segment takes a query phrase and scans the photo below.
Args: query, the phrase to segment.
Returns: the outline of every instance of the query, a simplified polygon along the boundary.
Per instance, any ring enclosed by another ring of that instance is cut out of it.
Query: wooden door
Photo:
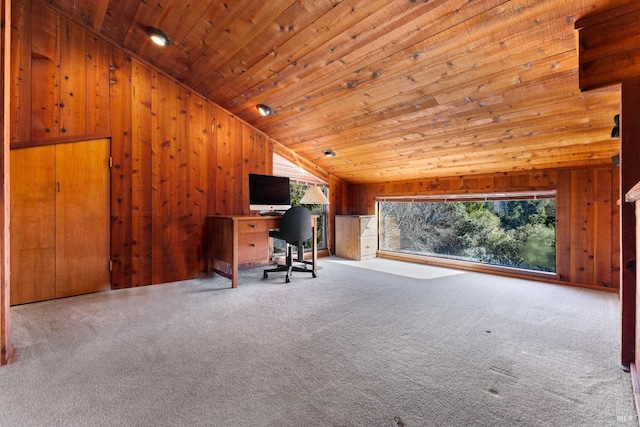
[[[44,146],[35,148],[12,150],[10,154],[10,175],[10,257],[11,269],[10,304],[16,304],[55,298],[55,187],[55,146]]]
[[[110,257],[110,180],[109,167],[110,141],[106,139],[86,142],[61,144],[56,146],[56,298],[110,289],[109,261]]]
[[[110,140],[99,140],[11,150],[11,305],[13,305],[110,289],[109,261],[110,257],[110,178],[109,164]]]

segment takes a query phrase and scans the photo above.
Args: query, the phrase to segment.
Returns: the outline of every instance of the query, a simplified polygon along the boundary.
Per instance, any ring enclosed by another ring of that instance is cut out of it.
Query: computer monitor
[[[249,176],[249,195],[250,209],[263,212],[272,212],[285,211],[291,207],[290,194],[290,179],[286,177],[256,174],[251,173]]]

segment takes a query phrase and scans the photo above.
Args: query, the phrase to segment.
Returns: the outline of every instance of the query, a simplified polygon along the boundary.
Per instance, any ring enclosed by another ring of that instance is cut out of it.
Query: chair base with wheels
[[[286,283],[290,283],[290,277],[293,272],[311,273],[313,278],[317,278],[317,274],[312,269],[308,269],[307,266],[308,261],[301,259],[301,254],[303,257],[303,250],[302,246],[298,247],[298,259],[294,260],[305,265],[303,266],[292,265],[294,261],[292,255],[292,251],[293,245],[286,243],[286,264],[280,264],[275,267],[271,269],[265,269],[263,273],[263,278],[266,279],[268,278],[268,273],[286,272],[285,281]]]
[[[304,260],[304,252],[303,243],[314,235],[311,224],[311,213],[307,208],[298,206],[291,208],[284,213],[280,222],[279,229],[269,230],[269,236],[273,238],[284,240],[286,243],[285,254],[286,252],[286,263],[278,265],[274,268],[264,270],[263,274],[263,278],[268,278],[268,273],[277,272],[286,272],[285,282],[289,283],[292,272],[298,272],[311,273],[313,278],[317,277],[316,273],[313,268],[309,269],[306,266],[311,262]],[[296,262],[304,264],[304,266],[294,266],[292,252],[293,245],[298,247]]]

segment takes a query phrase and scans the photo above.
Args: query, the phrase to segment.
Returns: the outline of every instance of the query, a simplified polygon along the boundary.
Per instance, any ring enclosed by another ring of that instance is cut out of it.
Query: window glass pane
[[[544,199],[475,201],[469,202],[415,202],[407,201],[379,202],[379,229],[381,250],[424,255],[523,269],[547,272],[555,272],[556,251],[555,246],[556,237],[555,198]]]
[[[303,205],[310,209],[313,215],[317,216],[317,249],[327,249],[326,238],[326,224],[327,222],[326,205]],[[295,182],[291,182],[290,186],[291,192],[291,206],[300,206],[300,201],[303,197],[306,191],[311,186]],[[285,253],[285,242],[278,239],[274,239],[274,254],[281,255]],[[312,243],[310,239],[304,245],[305,250],[312,250]],[[327,188],[323,187],[322,190],[325,195],[327,195]]]
[[[317,216],[317,249],[326,249],[326,205],[303,205],[311,210],[312,214]],[[290,185],[291,191],[291,202],[292,206],[300,206],[300,201],[306,192],[310,187],[310,185],[292,182]],[[311,242],[309,241],[305,243],[305,249],[311,249]],[[322,187],[323,194],[327,195],[327,187]]]
[[[291,206],[298,206],[307,189],[311,186],[319,186],[328,198],[328,192],[327,183],[323,180],[298,166],[286,159],[274,153],[273,158],[273,171],[274,175],[290,177],[291,186]],[[327,249],[327,238],[326,234],[327,226],[327,206],[323,205],[304,205],[312,211],[312,214],[317,216],[317,234],[318,238],[317,245],[318,249]],[[274,244],[276,253],[284,252],[284,243],[275,241]],[[311,249],[311,243],[310,241],[305,244],[305,248]]]

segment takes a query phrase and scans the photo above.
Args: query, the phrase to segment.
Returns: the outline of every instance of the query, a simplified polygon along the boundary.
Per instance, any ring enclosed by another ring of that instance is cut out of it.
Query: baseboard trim
[[[533,280],[548,283],[571,286],[614,293],[619,293],[619,289],[613,288],[579,283],[560,280],[555,274],[538,272],[527,271],[502,267],[491,266],[474,263],[455,260],[449,260],[423,255],[409,254],[377,250],[377,256],[381,258],[393,259],[397,260],[444,267],[480,273],[491,274],[508,277],[527,280]]]

